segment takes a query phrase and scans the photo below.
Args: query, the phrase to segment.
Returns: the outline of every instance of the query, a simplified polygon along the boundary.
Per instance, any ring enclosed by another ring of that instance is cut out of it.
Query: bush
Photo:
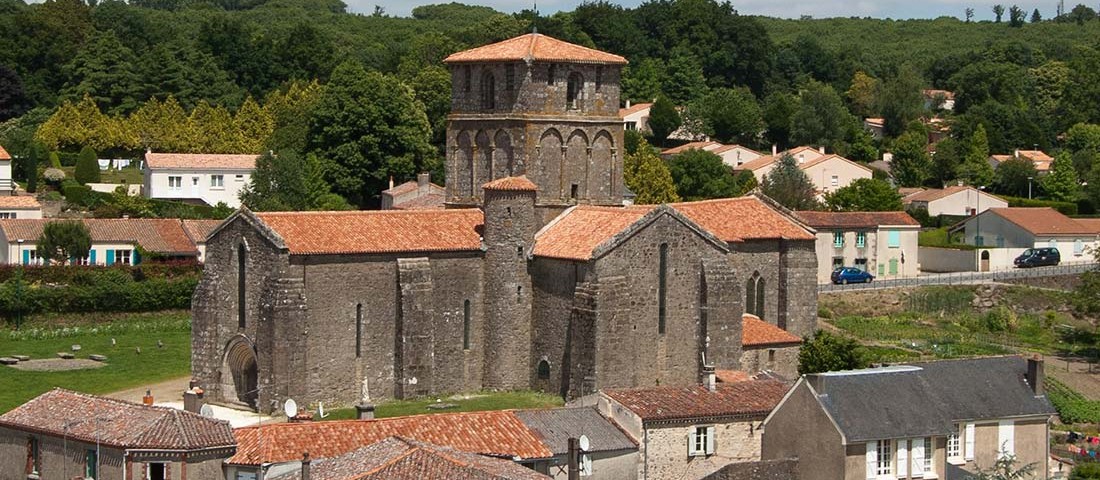
[[[42,174],[43,178],[49,183],[56,186],[65,180],[66,176],[63,170],[51,167],[44,170]]]
[[[1012,332],[1016,330],[1018,326],[1018,318],[1014,311],[1005,306],[1001,305],[992,309],[985,314],[983,321],[986,328],[991,332]]]
[[[202,268],[195,260],[177,260],[163,263],[143,263],[138,266],[117,265],[109,266],[61,266],[57,265],[26,267],[19,265],[0,265],[0,283],[8,281],[15,277],[16,272],[22,271],[27,282],[57,285],[90,285],[101,282],[108,283],[118,283],[120,278],[132,278],[134,270],[140,269],[144,277],[150,280],[172,280],[187,277],[197,277],[201,275]]]
[[[861,356],[858,343],[852,339],[822,330],[815,333],[813,337],[806,338],[799,352],[799,359],[798,374],[808,374],[862,368],[865,363]]]
[[[62,165],[60,158],[57,152],[51,152],[49,155],[49,162],[50,166],[54,168],[61,169]]]
[[[1100,480],[1100,463],[1090,462],[1083,462],[1074,467],[1069,476],[1069,480]]]
[[[1074,216],[1078,214],[1078,204],[1071,202],[1063,202],[1048,200],[1031,199],[1016,197],[1001,197],[1007,201],[1010,207],[1051,207],[1065,215],[1070,216]]]
[[[49,191],[43,196],[43,200],[48,201],[59,201],[63,199],[63,195],[59,192],[55,191]]]
[[[84,147],[80,152],[75,169],[74,176],[77,182],[82,184],[93,183],[97,183],[101,180],[99,167],[96,152],[89,147]]]
[[[105,269],[106,275],[96,280],[85,278],[67,285],[56,285],[28,282],[15,278],[0,284],[0,314],[10,319],[19,316],[44,312],[139,312],[190,308],[191,298],[199,280],[198,274],[170,279],[161,278],[137,282],[125,271]],[[26,269],[29,273],[35,269]]]
[[[69,204],[84,207],[91,207],[94,202],[94,192],[88,187],[77,184],[75,185],[66,185],[62,187],[62,193]]]

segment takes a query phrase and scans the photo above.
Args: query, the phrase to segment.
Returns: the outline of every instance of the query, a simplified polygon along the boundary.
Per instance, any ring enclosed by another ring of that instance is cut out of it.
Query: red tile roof
[[[0,426],[25,431],[33,431],[90,443],[99,442],[113,447],[167,450],[193,450],[218,447],[233,448],[235,441],[232,430],[228,422],[166,407],[153,407],[61,389],[53,389],[0,416]]]
[[[741,382],[750,380],[751,376],[746,372],[739,370],[715,370],[716,378],[718,382],[729,383]]]
[[[733,242],[762,239],[813,240],[815,236],[796,222],[755,196],[743,197],[671,204],[670,205],[723,241]]]
[[[500,61],[527,61],[614,64],[624,65],[628,62],[624,57],[566,42],[542,34],[530,33],[496,43],[452,54],[444,59],[444,63],[491,62]]]
[[[10,154],[1,146],[0,147],[0,160],[10,160],[11,158]]]
[[[210,170],[251,170],[255,168],[258,155],[246,154],[193,154],[171,153],[154,153],[150,152],[145,154],[146,167],[152,169],[187,169]]]
[[[628,107],[619,109],[619,117],[625,117],[632,114],[648,109],[652,107],[652,103],[638,103]]]
[[[153,253],[169,255],[197,255],[198,252],[194,243],[185,231],[182,222],[177,219],[82,219],[94,243],[105,243],[110,242],[136,244],[146,251]],[[0,229],[8,242],[15,242],[20,239],[28,241],[36,241],[41,235],[46,224],[53,221],[63,221],[63,219],[0,219]]]
[[[482,188],[486,190],[505,191],[537,191],[538,187],[525,176],[518,176],[516,177],[505,177],[483,184]]]
[[[195,243],[204,243],[209,234],[223,222],[223,220],[194,220],[184,219],[182,223],[185,231],[191,240]]]
[[[537,480],[550,478],[510,460],[488,457],[400,437],[389,437],[370,445],[339,456],[312,461],[309,476],[313,480],[408,480],[431,479],[496,480]],[[271,480],[296,480],[301,478],[301,469],[296,469],[288,473],[271,478]]]
[[[445,195],[438,193],[433,193],[424,195],[405,201],[394,204],[392,208],[395,210],[440,210],[445,208]]]
[[[833,212],[811,211],[799,211],[794,213],[806,224],[815,228],[868,228],[882,226],[919,226],[920,224],[907,213],[902,211],[878,212]]]
[[[696,142],[691,142],[675,147],[664,150],[659,153],[662,155],[676,155],[687,151],[696,149],[701,150],[708,150],[708,147],[712,147],[716,148],[722,144],[714,141],[694,141]]]
[[[237,453],[226,461],[230,464],[243,465],[257,465],[261,463],[276,463],[300,460],[304,451],[316,458],[334,457],[392,436],[399,436],[449,447],[466,452],[510,458],[517,457],[528,459],[552,457],[553,453],[528,429],[512,411],[483,411],[409,416],[374,420],[346,420],[275,424],[234,429],[238,445]]]
[[[291,254],[329,254],[464,251],[480,250],[481,244],[480,230],[483,223],[483,213],[477,209],[450,209],[446,210],[413,210],[310,212],[265,212],[254,214],[282,238]]]
[[[1076,221],[1049,207],[1030,208],[1020,207],[1010,207],[1006,208],[991,208],[986,211],[993,215],[999,216],[1018,226],[1034,235],[1083,235],[1096,234],[1090,227]]]
[[[777,380],[767,379],[717,384],[714,393],[701,385],[682,387],[661,387],[634,389],[604,390],[603,394],[627,408],[644,421],[675,420],[687,420],[708,417],[720,417],[741,416],[763,418],[776,406],[788,390],[788,385]]]
[[[987,192],[979,190],[971,186],[960,186],[956,185],[940,189],[923,189],[910,194],[903,198],[903,203],[910,203],[914,201],[929,202],[944,198],[962,192],[970,191],[979,192],[985,196],[999,198]]]
[[[783,345],[798,344],[802,342],[801,338],[774,325],[763,321],[757,316],[750,314],[743,314],[742,319],[742,345],[746,347],[759,347],[773,345]]]
[[[533,251],[533,255],[542,257],[586,261],[590,259],[594,250],[614,236],[639,220],[649,212],[652,207],[611,207],[579,206],[569,210],[558,217],[537,234]]]
[[[397,196],[415,191],[419,189],[419,183],[415,180],[408,181],[383,191],[382,193]],[[434,191],[443,191],[444,187],[438,185],[433,183],[429,183],[428,188]]]
[[[1100,218],[1079,218],[1074,220],[1080,224],[1089,231],[1093,233],[1100,234]]]
[[[780,160],[783,156],[788,154],[797,159],[800,154],[808,154],[804,159],[804,163],[800,164],[800,168],[804,168],[807,162],[826,156],[820,150],[806,146],[801,146],[772,155],[762,156],[753,160],[736,167],[735,170],[752,170],[754,171],[772,164]]]
[[[41,205],[34,196],[28,195],[0,195],[0,209],[40,209]]]

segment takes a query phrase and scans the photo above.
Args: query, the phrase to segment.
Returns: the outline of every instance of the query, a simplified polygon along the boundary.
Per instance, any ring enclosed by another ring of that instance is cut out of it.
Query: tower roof
[[[455,53],[444,59],[444,63],[469,63],[507,61],[530,61],[608,64],[624,65],[628,62],[624,57],[570,43],[537,33],[530,33],[499,42]]]
[[[505,177],[483,184],[482,188],[486,190],[505,191],[537,191],[538,187],[525,176],[516,176],[514,177]]]

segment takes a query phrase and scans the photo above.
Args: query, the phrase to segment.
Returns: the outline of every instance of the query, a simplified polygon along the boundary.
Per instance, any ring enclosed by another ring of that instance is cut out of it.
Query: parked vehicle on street
[[[833,271],[831,275],[831,279],[834,284],[863,283],[870,283],[874,278],[874,276],[867,272],[853,267],[841,267]]]
[[[1048,248],[1035,248],[1025,250],[1021,255],[1014,259],[1015,266],[1019,268],[1026,268],[1042,266],[1057,266],[1060,262],[1060,251],[1056,248],[1050,247]]]

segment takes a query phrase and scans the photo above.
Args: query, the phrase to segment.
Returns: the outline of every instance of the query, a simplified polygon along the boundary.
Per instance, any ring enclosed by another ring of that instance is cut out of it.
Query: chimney
[[[820,148],[819,146],[819,151],[822,155],[826,155],[826,148],[825,146],[821,146]]]
[[[389,189],[393,189],[394,187],[394,180],[392,174],[389,178]]]
[[[1020,158],[1020,151],[1019,149],[1015,149],[1014,152],[1014,157],[1016,158]]]
[[[702,377],[703,384],[709,392],[716,392],[716,378],[715,369],[713,365],[704,365],[702,368]]]
[[[311,422],[313,419],[313,414],[303,408],[298,410],[300,411],[293,417],[287,420],[290,422],[293,423],[298,423]]]
[[[142,401],[143,405],[150,406],[154,405],[154,398],[151,394],[151,390],[147,390],[145,395],[143,396]]]
[[[309,454],[307,450],[303,455],[301,462],[301,480],[310,480],[311,471],[311,459]]]
[[[1026,379],[1036,395],[1043,395],[1045,392],[1043,384],[1044,382],[1044,362],[1042,356],[1037,354],[1027,360],[1027,374]]]
[[[359,420],[371,420],[375,418],[375,404],[363,402],[355,406],[357,414],[356,418]]]
[[[771,150],[771,155],[773,156],[777,155],[778,151],[777,150],[777,145],[775,144],[773,144]]]
[[[631,106],[631,101],[628,99],[627,99],[625,104],[625,108],[629,109]]]
[[[430,173],[425,172],[418,174],[417,179],[418,191],[419,195],[425,195],[429,193],[430,185]]]
[[[580,476],[580,460],[581,452],[578,438],[568,438],[567,443],[567,475],[568,480],[579,480]]]

